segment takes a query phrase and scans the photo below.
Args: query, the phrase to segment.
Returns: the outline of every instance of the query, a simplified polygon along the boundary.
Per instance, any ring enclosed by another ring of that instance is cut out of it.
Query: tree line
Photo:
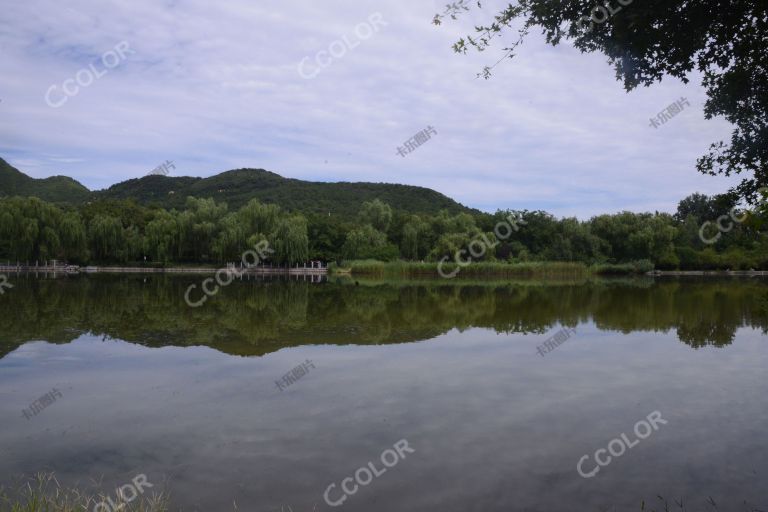
[[[454,256],[479,237],[494,242],[479,260],[495,262],[568,261],[589,264],[618,264],[647,260],[660,269],[768,268],[768,238],[761,229],[766,210],[735,214],[736,196],[727,194],[711,197],[695,193],[680,202],[675,214],[624,212],[600,215],[585,221],[574,218],[557,218],[544,211],[499,210],[495,213],[460,213],[414,214],[394,209],[378,199],[364,203],[356,216],[300,214],[254,200],[231,212],[225,202],[189,197],[181,210],[142,206],[130,200],[99,200],[76,207],[49,203],[33,197],[0,197],[0,260],[25,263],[55,259],[77,264],[193,263],[214,264],[240,260],[244,250],[266,240],[272,250],[271,264],[289,265],[315,259],[331,262],[368,259],[436,262]],[[519,230],[500,240],[493,228],[512,216],[520,220]]]

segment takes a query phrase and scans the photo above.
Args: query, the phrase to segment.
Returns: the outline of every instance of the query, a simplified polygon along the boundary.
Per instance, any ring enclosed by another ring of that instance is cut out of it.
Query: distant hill
[[[35,179],[23,173],[0,158],[0,196],[34,196],[46,201],[59,203],[66,202],[75,204],[85,201],[91,196],[91,191],[74,179],[63,176],[56,176],[43,179]]]
[[[443,209],[454,213],[471,210],[448,197],[429,188],[385,183],[312,182],[286,178],[262,169],[236,169],[206,178],[151,175],[118,183],[104,190],[91,192],[75,180],[60,176],[39,180],[31,178],[0,159],[0,195],[36,196],[52,202],[68,202],[74,204],[101,199],[133,199],[139,204],[169,208],[183,208],[187,197],[213,198],[218,202],[226,202],[231,209],[237,209],[256,197],[260,202],[276,204],[287,210],[308,213],[330,213],[353,216],[358,212],[363,202],[379,199],[389,204],[393,209],[416,213],[435,213]]]
[[[178,208],[183,206],[187,196],[207,197],[226,202],[233,209],[239,208],[253,198],[265,203],[274,203],[288,210],[309,213],[333,213],[353,216],[358,212],[363,202],[378,198],[396,209],[416,213],[435,213],[442,209],[457,212],[471,210],[446,196],[428,188],[394,184],[337,182],[339,183],[312,182],[286,178],[272,172],[260,169],[237,169],[206,178],[172,177],[153,175],[126,181],[95,193],[95,197],[115,199],[133,199],[140,203],[148,205],[152,204]]]

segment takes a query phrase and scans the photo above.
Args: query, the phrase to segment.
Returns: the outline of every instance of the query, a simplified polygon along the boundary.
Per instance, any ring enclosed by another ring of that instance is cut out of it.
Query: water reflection
[[[691,510],[710,510],[705,500],[712,496],[720,512],[750,510],[743,503],[768,504],[763,477],[768,471],[768,450],[763,433],[768,417],[766,281],[600,281],[577,283],[336,282],[234,282],[200,308],[187,307],[183,291],[200,276],[94,276],[49,280],[18,276],[10,293],[0,296],[4,327],[0,332],[0,486],[15,476],[51,470],[68,486],[97,482],[99,491],[109,492],[140,474],[170,490],[174,510],[206,511],[249,510],[341,510],[324,505],[323,492],[404,438],[416,452],[346,502],[342,510],[376,512],[398,510],[481,511],[640,510],[661,510],[657,494],[672,500],[684,497]],[[580,477],[576,464],[655,411],[660,411],[669,424],[590,479]],[[536,349],[566,325],[577,332],[544,359]],[[63,396],[29,420],[21,411],[54,387]],[[298,366],[305,366],[300,379],[276,385]],[[728,349],[691,350],[709,345]]]
[[[487,328],[500,333],[544,333],[557,324],[573,326],[591,320],[599,329],[629,333],[634,331],[675,332],[679,340],[694,348],[711,345],[721,347],[733,342],[737,329],[748,326],[768,332],[768,282],[758,279],[734,281],[661,280],[591,281],[580,283],[476,283],[416,282],[386,283],[333,279],[321,282],[294,280],[239,281],[222,290],[201,308],[191,309],[183,301],[184,290],[200,276],[123,276],[95,275],[45,279],[17,275],[14,289],[0,297],[4,325],[0,335],[0,355],[5,355],[27,341],[40,340],[65,344],[86,333],[154,347],[204,345],[232,355],[259,356],[287,347],[311,344],[387,344],[413,342],[433,338],[454,329]]]

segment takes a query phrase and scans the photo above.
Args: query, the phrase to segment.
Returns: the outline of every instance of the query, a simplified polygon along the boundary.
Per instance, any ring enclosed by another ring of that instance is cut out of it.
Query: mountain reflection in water
[[[287,347],[314,344],[387,344],[415,342],[433,338],[454,329],[485,328],[501,333],[545,333],[558,324],[574,326],[592,320],[599,329],[627,333],[635,331],[675,332],[678,339],[691,347],[728,346],[741,326],[768,331],[768,282],[764,280],[602,280],[568,283],[519,282],[515,283],[462,283],[454,281],[362,282],[333,278],[321,283],[288,280],[235,282],[199,308],[191,308],[182,300],[187,287],[200,280],[199,276],[101,275],[43,279],[23,275],[14,277],[14,288],[0,297],[4,320],[0,340],[0,352],[3,356],[28,341],[43,340],[53,343],[67,343],[86,333],[153,347],[204,345],[231,355],[260,356]]]

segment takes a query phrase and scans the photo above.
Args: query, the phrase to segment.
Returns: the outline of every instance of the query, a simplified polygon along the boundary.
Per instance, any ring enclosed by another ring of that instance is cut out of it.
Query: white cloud
[[[435,28],[430,22],[441,2],[359,2],[263,1],[257,6],[245,0],[214,4],[202,0],[71,2],[36,1],[5,6],[5,30],[0,35],[0,71],[4,78],[0,116],[0,155],[36,177],[66,173],[94,189],[143,175],[165,160],[175,161],[175,175],[207,175],[237,167],[267,168],[284,176],[310,180],[396,182],[431,187],[472,207],[545,209],[556,214],[586,216],[625,209],[673,211],[679,199],[695,191],[712,193],[724,190],[730,182],[697,174],[694,162],[712,142],[729,136],[726,122],[703,120],[703,88],[667,80],[653,87],[626,94],[601,54],[582,55],[569,46],[549,47],[533,34],[512,59],[499,64],[491,81],[475,78],[479,69],[498,60],[498,51],[458,56],[449,48],[455,39],[495,12],[492,5]],[[43,97],[50,84],[60,85],[124,39],[136,53],[55,110],[47,105]],[[379,11],[387,25],[307,81],[299,75],[297,64],[345,36],[354,40],[354,27]],[[693,105],[657,131],[649,127],[649,118],[684,95]],[[430,124],[439,134],[405,159],[396,154],[396,147]]]

